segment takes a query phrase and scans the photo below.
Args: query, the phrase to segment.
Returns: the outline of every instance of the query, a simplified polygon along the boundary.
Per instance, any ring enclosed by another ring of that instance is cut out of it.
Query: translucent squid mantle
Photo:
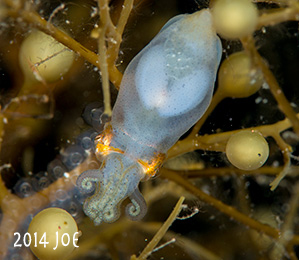
[[[105,125],[105,130],[95,140],[95,152],[98,158],[103,161],[100,169],[86,171],[79,176],[77,184],[82,192],[93,194],[84,202],[84,211],[97,225],[103,222],[110,223],[118,219],[120,212],[120,204],[125,198],[130,197],[132,203],[127,206],[126,211],[128,217],[134,220],[141,219],[146,213],[147,208],[143,197],[138,189],[139,182],[156,174],[162,164],[167,152],[175,142],[199,120],[206,110],[211,100],[217,71],[220,62],[222,51],[221,43],[215,32],[210,11],[205,9],[190,15],[180,15],[173,18],[166,24],[155,38],[133,59],[126,69],[121,85],[119,94],[113,110],[111,122]]]

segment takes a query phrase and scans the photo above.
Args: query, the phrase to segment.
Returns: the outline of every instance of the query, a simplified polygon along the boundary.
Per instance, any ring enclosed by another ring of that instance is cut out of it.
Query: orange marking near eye
[[[141,164],[146,174],[151,176],[151,177],[155,175],[161,167],[163,163],[166,156],[165,154],[161,153],[160,153],[149,163],[140,159],[137,160],[138,163]]]
[[[113,136],[113,130],[110,124],[109,124],[100,135],[99,135],[95,138],[96,146],[96,153],[100,154],[101,156],[105,156],[109,154],[111,152],[124,153],[121,149],[110,146],[111,141]]]
[[[125,152],[121,149],[110,146],[113,135],[113,130],[110,124],[108,124],[102,133],[95,138],[96,146],[96,153],[100,155],[101,156],[105,156],[113,152],[124,154]],[[150,162],[140,159],[135,160],[141,165],[145,173],[151,177],[155,175],[158,171],[162,165],[166,156],[166,155],[162,153],[158,153]]]

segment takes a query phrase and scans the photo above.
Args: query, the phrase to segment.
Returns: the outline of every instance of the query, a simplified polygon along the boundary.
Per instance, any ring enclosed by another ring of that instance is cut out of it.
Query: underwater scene
[[[154,259],[169,260],[256,260],[298,259],[299,251],[299,0],[31,0],[0,0],[0,260],[66,259],[137,260]]]

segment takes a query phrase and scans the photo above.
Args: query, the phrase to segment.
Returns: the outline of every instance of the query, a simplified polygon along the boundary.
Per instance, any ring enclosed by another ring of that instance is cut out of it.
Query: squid
[[[208,8],[191,14],[179,15],[169,20],[155,37],[130,63],[125,71],[116,102],[112,112],[111,122],[106,123],[104,131],[95,138],[95,154],[102,163],[100,169],[91,169],[84,172],[77,178],[77,185],[82,193],[90,194],[85,201],[83,207],[84,213],[93,220],[95,225],[103,223],[112,223],[120,217],[120,204],[128,197],[131,201],[126,208],[126,215],[133,220],[139,220],[147,213],[146,203],[138,188],[139,182],[146,180],[156,175],[165,160],[167,152],[178,140],[185,133],[199,120],[209,106],[212,96],[217,72],[222,54],[221,42],[216,33],[211,13]]]

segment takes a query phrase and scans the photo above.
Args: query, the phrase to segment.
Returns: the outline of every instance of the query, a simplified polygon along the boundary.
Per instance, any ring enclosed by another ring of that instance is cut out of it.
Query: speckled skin
[[[119,209],[121,202],[128,196],[132,202],[126,212],[131,219],[135,220],[144,216],[146,211],[146,205],[142,196],[138,190],[138,183],[148,175],[147,169],[140,161],[150,164],[155,161],[158,155],[165,154],[177,140],[199,120],[209,105],[213,92],[213,88],[222,52],[221,43],[215,32],[210,11],[206,9],[190,15],[180,15],[170,20],[153,40],[131,61],[125,72],[109,126],[112,126],[112,136],[108,146],[123,152],[110,151],[104,158],[103,164],[99,170],[90,170],[83,173],[78,179],[77,184],[83,192],[92,191],[96,188],[95,193],[85,201],[84,208],[85,213],[97,224],[104,222],[114,222],[119,216]]]

